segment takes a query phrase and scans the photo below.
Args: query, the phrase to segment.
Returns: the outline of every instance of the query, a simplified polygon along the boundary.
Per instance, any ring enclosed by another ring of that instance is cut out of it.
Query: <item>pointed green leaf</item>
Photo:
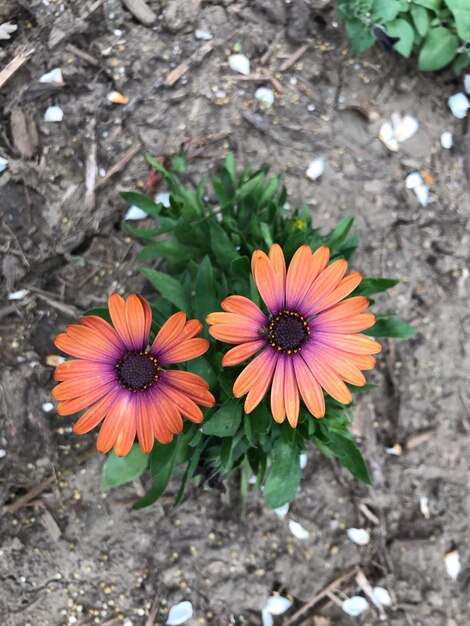
[[[419,53],[418,60],[418,66],[421,71],[433,71],[441,69],[450,63],[455,56],[459,45],[459,40],[457,36],[453,34],[450,30],[442,26],[438,26],[430,30]]]
[[[213,435],[219,437],[230,437],[234,435],[238,429],[240,425],[242,417],[242,406],[240,401],[236,399],[232,399],[219,408],[209,420],[203,424],[202,429],[203,433],[207,435]]]
[[[407,19],[400,18],[386,24],[386,30],[388,35],[394,37],[398,37],[401,39],[396,43],[394,45],[394,49],[407,59],[410,55],[413,47],[415,33],[413,28]]]
[[[162,295],[179,309],[186,312],[188,315],[190,312],[190,305],[186,294],[180,282],[173,277],[153,269],[141,268],[140,271]]]
[[[373,484],[365,461],[360,451],[353,440],[348,436],[344,436],[338,433],[329,431],[328,436],[330,440],[328,446],[333,455],[338,458],[342,465],[351,472],[351,474],[360,480],[368,484]]]
[[[102,489],[108,489],[116,487],[131,481],[142,475],[146,468],[149,460],[149,456],[143,453],[139,445],[135,443],[128,454],[123,457],[118,457],[113,450],[109,453],[103,467],[101,485]]]
[[[399,283],[399,279],[391,279],[378,277],[376,278],[369,278],[363,279],[359,285],[354,292],[354,295],[359,295],[368,296],[385,291],[393,287]]]
[[[295,498],[300,483],[301,475],[300,463],[299,462],[300,452],[297,446],[281,437],[275,442],[272,452],[272,463],[266,481],[263,494],[267,503],[271,508],[275,508],[279,507]]]
[[[363,331],[363,334],[375,337],[387,337],[404,339],[408,339],[416,335],[418,329],[400,320],[391,317],[377,316],[376,323],[370,328]]]
[[[143,210],[149,215],[155,217],[159,217],[160,212],[162,205],[156,203],[151,199],[143,194],[139,192],[131,191],[126,192],[121,192],[120,194],[123,199],[131,205],[134,205]]]

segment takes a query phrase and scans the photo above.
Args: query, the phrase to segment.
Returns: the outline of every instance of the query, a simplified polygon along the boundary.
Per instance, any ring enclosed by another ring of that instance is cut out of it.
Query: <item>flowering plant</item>
[[[155,226],[139,229],[126,220],[123,227],[145,243],[137,260],[150,266],[140,270],[159,295],[150,305],[142,296],[131,295],[125,300],[116,294],[110,296],[107,309],[94,309],[56,338],[56,346],[76,358],[60,364],[54,376],[61,383],[52,391],[64,416],[88,408],[73,427],[76,434],[86,433],[102,422],[97,448],[108,455],[103,471],[103,487],[113,487],[140,476],[149,468],[148,491],[134,506],[138,508],[154,503],[165,491],[172,476],[181,481],[174,503],[180,503],[191,480],[214,488],[238,471],[243,502],[253,481],[271,507],[278,507],[296,497],[301,477],[299,456],[310,443],[328,457],[334,457],[358,479],[371,482],[367,467],[350,431],[354,393],[371,389],[361,370],[372,369],[381,346],[376,337],[409,338],[415,329],[391,315],[364,312],[371,303],[370,296],[396,285],[397,279],[364,278],[357,272],[345,273],[360,240],[349,233],[354,219],[346,218],[326,235],[313,225],[311,211],[306,205],[289,212],[286,208],[286,192],[277,176],[269,178],[266,166],[255,172],[246,167],[238,176],[230,153],[220,173],[212,178],[213,197],[206,195],[206,179],[201,180],[194,191],[186,189],[175,172],[184,163],[180,157],[168,169],[149,156],[153,182],[158,174],[169,189],[169,202],[157,202],[137,191],[122,192],[122,197],[155,220]],[[165,262],[165,272],[155,268]]]

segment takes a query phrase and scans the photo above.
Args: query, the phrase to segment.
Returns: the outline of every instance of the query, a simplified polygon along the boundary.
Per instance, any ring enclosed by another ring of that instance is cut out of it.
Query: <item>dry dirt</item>
[[[293,595],[295,606],[275,623],[280,625],[330,582],[358,564],[372,585],[387,587],[394,601],[383,622],[374,607],[353,620],[326,595],[295,623],[318,626],[384,623],[395,626],[467,626],[470,622],[470,555],[468,471],[470,454],[469,219],[469,133],[467,121],[452,118],[445,100],[462,87],[452,74],[417,74],[414,63],[375,49],[356,59],[327,1],[283,0],[222,1],[158,0],[149,3],[158,18],[153,27],[140,24],[118,0],[95,2],[41,0],[0,2],[0,22],[10,18],[19,28],[9,41],[0,41],[0,68],[23,51],[31,55],[2,88],[0,98],[0,155],[9,159],[9,168],[0,175],[1,248],[3,276],[1,285],[0,526],[0,622],[2,626],[135,625],[164,624],[169,606],[186,599],[193,603],[194,617],[186,624],[261,624],[260,611],[273,589]],[[119,225],[126,208],[117,191],[142,185],[148,176],[144,153],[163,158],[184,149],[189,156],[187,184],[219,165],[230,148],[240,165],[270,163],[289,189],[291,205],[307,201],[319,226],[329,228],[345,215],[354,215],[361,242],[356,269],[401,278],[401,283],[377,303],[382,311],[395,309],[420,332],[409,342],[387,341],[373,379],[379,387],[355,408],[355,432],[374,474],[374,487],[361,485],[311,449],[300,493],[287,518],[279,519],[257,495],[249,501],[247,519],[240,520],[234,496],[193,490],[179,509],[173,510],[170,497],[138,513],[129,508],[143,486],[138,483],[104,494],[99,487],[102,458],[94,449],[95,434],[77,438],[71,432],[72,420],[43,410],[53,383],[47,356],[56,353],[52,337],[88,307],[104,304],[110,291],[152,293],[133,263],[140,244],[130,239]],[[377,140],[378,128],[395,111],[410,112],[420,120],[419,132],[392,154]],[[424,209],[404,184],[404,177],[414,169],[432,174],[431,200]],[[227,55],[239,41],[258,79],[244,80],[228,68]],[[446,573],[443,556],[456,548],[463,568],[455,583]],[[321,154],[327,160],[324,175],[313,183],[304,174],[309,160]],[[362,548],[349,541],[345,530],[352,526],[370,528],[371,542]],[[276,101],[268,112],[253,99],[257,86],[272,86]],[[55,87],[37,82],[40,76],[56,66],[62,68],[66,86]],[[116,174],[93,181],[93,149],[101,176],[127,155],[128,161]],[[58,103],[65,113],[62,123],[44,123],[45,108]],[[307,540],[296,540],[289,531],[288,518],[299,522],[311,533]],[[169,72],[189,58],[189,69],[171,86],[164,85]],[[351,576],[336,592],[335,599],[360,592]],[[105,99],[114,88],[129,96],[130,104],[118,106]],[[438,138],[445,129],[454,132],[454,148],[442,150]],[[310,45],[298,61],[281,70],[286,60],[306,42]],[[209,43],[195,38],[195,29],[209,30],[215,37]],[[24,289],[30,293],[19,300],[8,300],[6,294]],[[429,498],[429,515],[420,512],[421,497]],[[402,453],[397,456],[385,451],[399,443]],[[28,493],[50,477],[40,494]]]

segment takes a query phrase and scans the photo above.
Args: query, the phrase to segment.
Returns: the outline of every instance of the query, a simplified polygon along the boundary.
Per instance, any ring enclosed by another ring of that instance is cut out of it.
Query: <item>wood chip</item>
[[[7,509],[11,514],[15,514],[19,509],[26,505],[32,500],[46,489],[53,483],[55,482],[55,477],[51,475],[40,483],[38,484],[29,491],[7,507]]]
[[[68,44],[65,49],[72,54],[80,58],[89,64],[96,67],[100,65],[99,61],[96,58],[72,44]]]
[[[208,41],[200,47],[197,51],[168,74],[164,82],[164,86],[170,87],[180,80],[180,79],[192,66],[200,64],[205,56],[212,51],[215,46],[215,41]]]
[[[132,159],[140,151],[142,147],[140,143],[138,143],[130,148],[107,172],[105,176],[100,179],[95,186],[95,191],[106,185],[110,178],[123,169]]]
[[[302,46],[295,52],[281,65],[280,70],[282,73],[288,69],[298,61],[305,53],[309,48],[311,44],[307,43]]]
[[[38,145],[38,134],[36,126],[33,119],[29,116],[25,114],[21,107],[17,104],[12,110],[10,117],[10,129],[14,145],[23,158],[28,160],[32,158],[36,152]]]
[[[406,450],[410,450],[419,446],[429,441],[433,435],[435,431],[427,431],[411,436],[406,440],[405,446]]]
[[[93,118],[87,126],[87,136],[86,140],[87,146],[87,154],[85,172],[85,198],[84,202],[86,211],[92,211],[95,207],[95,187],[98,174],[97,159],[97,146],[95,132],[96,124],[96,120]]]
[[[28,50],[24,50],[17,54],[6,66],[0,73],[0,89],[4,86],[9,79],[26,63],[33,54],[35,50],[33,49]]]
[[[372,586],[369,582],[362,570],[359,570],[356,576],[356,581],[358,585],[364,593],[378,609],[380,616],[380,620],[382,621],[386,620],[386,615],[383,607],[376,595],[374,594]]]

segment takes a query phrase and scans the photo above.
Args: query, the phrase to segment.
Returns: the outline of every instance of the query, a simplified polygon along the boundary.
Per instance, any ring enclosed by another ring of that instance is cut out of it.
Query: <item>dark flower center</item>
[[[310,334],[310,328],[305,320],[302,316],[295,312],[284,310],[277,315],[270,323],[268,329],[268,338],[272,347],[287,354],[298,353]]]
[[[118,381],[122,387],[134,392],[143,391],[152,386],[158,379],[158,366],[157,359],[149,354],[146,350],[145,352],[127,352],[119,362],[115,366]]]

